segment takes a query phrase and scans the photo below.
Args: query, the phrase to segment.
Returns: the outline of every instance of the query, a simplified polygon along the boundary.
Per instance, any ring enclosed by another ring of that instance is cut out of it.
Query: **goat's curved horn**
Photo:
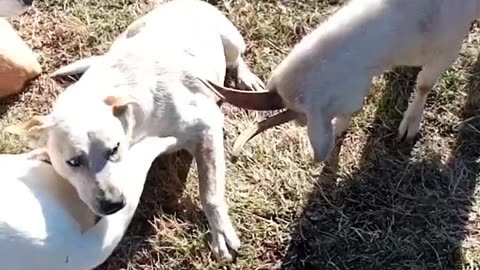
[[[198,78],[201,82],[224,101],[233,105],[237,107],[249,110],[265,111],[270,110],[278,110],[286,108],[281,98],[276,92],[264,91],[260,92],[256,91],[239,90],[218,85],[208,80],[204,80],[200,78]]]
[[[246,130],[239,135],[236,140],[233,147],[232,152],[232,157],[238,157],[244,145],[255,136],[268,129],[285,123],[294,120],[299,116],[296,112],[289,110],[285,110],[285,111],[278,113],[263,120],[259,122],[256,122]]]

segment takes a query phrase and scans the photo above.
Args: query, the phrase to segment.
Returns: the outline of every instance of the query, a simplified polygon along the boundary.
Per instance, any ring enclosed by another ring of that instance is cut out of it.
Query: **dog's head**
[[[21,14],[27,10],[33,4],[33,0],[0,0],[0,17],[8,17],[15,16]]]
[[[81,101],[75,103],[62,101],[62,95],[60,95],[51,114],[44,116],[37,116],[24,123],[7,128],[7,132],[26,135],[29,141],[36,147],[45,148],[48,153],[51,163],[57,172],[74,186],[80,197],[96,214],[103,216],[115,213],[124,207],[126,199],[117,180],[112,177],[111,171],[114,164],[120,161],[130,146],[130,141],[133,127],[136,122],[133,109],[134,101],[127,98],[109,97],[103,101],[89,102],[89,106],[81,105]]]

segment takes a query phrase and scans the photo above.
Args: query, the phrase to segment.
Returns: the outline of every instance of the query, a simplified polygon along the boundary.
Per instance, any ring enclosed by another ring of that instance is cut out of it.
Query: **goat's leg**
[[[410,140],[414,138],[419,131],[420,125],[423,117],[426,100],[433,86],[444,71],[454,62],[458,55],[458,50],[453,56],[440,58],[433,62],[424,65],[417,78],[417,82],[414,99],[409,105],[404,114],[404,116],[398,130],[398,135],[401,140]]]
[[[332,120],[332,124],[335,136],[338,137],[342,135],[349,126],[351,119],[351,115],[338,115]]]
[[[212,238],[212,249],[213,253],[217,259],[225,261],[230,261],[234,258],[230,253],[229,248],[234,255],[240,246],[240,241],[234,229],[228,213],[228,207],[225,196],[225,160],[223,138],[223,132],[221,123],[212,123],[202,134],[199,142],[196,146],[194,152],[199,174],[199,185],[201,202],[211,230]]]

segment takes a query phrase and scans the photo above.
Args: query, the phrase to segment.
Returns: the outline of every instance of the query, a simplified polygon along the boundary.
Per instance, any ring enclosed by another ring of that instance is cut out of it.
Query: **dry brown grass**
[[[248,144],[237,162],[227,164],[228,194],[232,215],[243,244],[239,258],[229,266],[218,265],[210,257],[208,245],[208,228],[198,200],[196,170],[189,156],[184,153],[160,158],[152,170],[137,213],[123,241],[112,257],[98,269],[340,269],[480,269],[480,232],[478,176],[480,151],[479,87],[480,67],[477,60],[479,31],[475,24],[457,62],[444,75],[429,98],[420,138],[412,146],[395,141],[396,130],[411,93],[417,71],[413,69],[395,69],[376,79],[362,113],[355,117],[349,131],[339,143],[334,160],[324,167],[312,164],[304,128],[287,125],[268,131]],[[76,59],[105,51],[114,37],[137,16],[148,9],[148,3],[131,0],[38,0],[38,8],[14,21],[24,37],[39,55],[46,72]],[[334,0],[276,1],[232,0],[212,1],[238,26],[248,43],[247,60],[263,80],[295,43],[343,2]],[[49,104],[63,88],[43,75],[23,93],[0,104],[0,129],[6,125],[49,110]],[[226,152],[230,150],[234,137],[253,120],[254,115],[225,105],[226,121]],[[0,148],[1,152],[19,152],[25,144],[17,138],[2,134]]]

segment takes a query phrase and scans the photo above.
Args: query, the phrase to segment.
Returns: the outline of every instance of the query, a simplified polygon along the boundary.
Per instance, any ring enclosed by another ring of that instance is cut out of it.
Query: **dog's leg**
[[[221,21],[220,34],[225,53],[227,68],[234,75],[236,82],[236,88],[256,91],[260,91],[266,88],[264,84],[249,68],[242,57],[246,47],[245,41],[237,29],[227,18]]]
[[[214,123],[216,119],[207,121],[212,124],[208,126],[201,136],[200,141],[195,148],[194,155],[197,164],[199,176],[199,183],[201,202],[211,230],[212,238],[212,250],[217,259],[225,261],[230,261],[234,258],[230,253],[229,249],[236,253],[240,246],[240,241],[234,229],[228,213],[228,207],[225,196],[225,158],[222,125],[224,121],[218,121]]]
[[[246,47],[245,41],[238,30],[226,17],[220,28],[220,34],[225,53],[227,69],[234,77],[236,88],[255,91],[262,91],[265,89],[265,85],[262,80],[255,75],[249,68],[242,56],[245,51]],[[255,112],[255,121],[262,121],[262,112]]]
[[[344,132],[349,126],[351,119],[351,115],[337,115],[332,121],[333,128],[335,136],[337,137],[341,136]]]
[[[236,85],[239,89],[247,89],[255,91],[262,91],[266,88],[265,87],[264,83],[250,70],[245,62],[242,57],[239,57],[237,62],[237,66],[232,68],[232,71],[233,69],[235,75]]]
[[[425,65],[419,73],[417,78],[417,82],[414,99],[409,105],[404,114],[404,116],[398,130],[399,139],[407,141],[413,139],[418,133],[423,116],[425,103],[429,93],[439,77],[441,76],[442,72],[446,70],[454,62],[458,55],[458,49],[456,53],[449,57],[443,57]]]

